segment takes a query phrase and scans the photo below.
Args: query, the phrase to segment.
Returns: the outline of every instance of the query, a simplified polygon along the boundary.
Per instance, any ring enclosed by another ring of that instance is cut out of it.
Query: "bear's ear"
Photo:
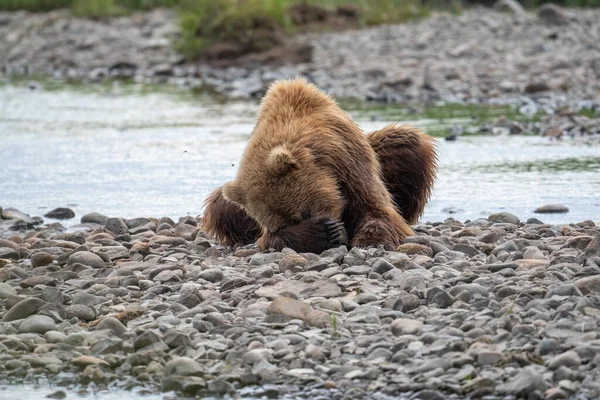
[[[243,205],[245,198],[243,193],[241,189],[238,184],[234,181],[228,182],[223,186],[223,196],[228,200],[239,205]]]
[[[277,175],[281,176],[286,174],[297,168],[298,168],[298,164],[290,152],[282,146],[278,146],[273,149],[269,155],[267,161],[267,165],[270,171]]]

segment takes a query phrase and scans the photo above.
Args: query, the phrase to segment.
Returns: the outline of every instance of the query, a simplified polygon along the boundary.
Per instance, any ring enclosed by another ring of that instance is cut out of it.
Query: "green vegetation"
[[[289,26],[289,21],[285,12],[287,3],[285,0],[243,0],[243,7],[238,0],[205,0],[201,1],[183,0],[179,3],[181,39],[176,43],[176,48],[189,59],[199,56],[211,46],[218,42],[223,45],[221,50],[235,55],[266,50],[276,45],[281,41],[283,34]]]

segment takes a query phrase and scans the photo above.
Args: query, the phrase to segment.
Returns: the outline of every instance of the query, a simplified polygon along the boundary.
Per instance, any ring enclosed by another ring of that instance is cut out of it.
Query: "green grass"
[[[223,43],[242,52],[253,52],[266,50],[278,44],[278,40],[289,26],[289,20],[286,14],[286,0],[245,0],[241,3],[237,0],[205,0],[201,1],[189,0],[182,0],[179,5],[180,15],[180,31],[181,37],[176,44],[176,49],[188,58],[194,58],[200,55],[211,46],[217,42]]]
[[[600,118],[600,110],[588,109],[581,109],[576,113],[579,115],[584,116],[590,118]]]

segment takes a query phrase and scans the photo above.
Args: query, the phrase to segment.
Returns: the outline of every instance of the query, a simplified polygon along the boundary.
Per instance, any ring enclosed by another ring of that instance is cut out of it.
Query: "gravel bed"
[[[522,223],[514,214],[502,213],[463,223],[453,219],[414,226],[417,233],[392,253],[379,248],[334,248],[319,254],[297,254],[293,250],[259,253],[254,245],[232,249],[217,245],[198,228],[199,219],[187,216],[176,222],[168,218],[109,218],[95,212],[81,217],[81,223],[66,230],[59,223],[45,224],[13,209],[4,209],[0,243],[0,377],[4,382],[28,382],[40,379],[66,386],[175,391],[191,395],[228,394],[319,399],[399,398],[418,399],[465,398],[591,399],[600,397],[600,228],[592,221],[554,226],[532,219]]]

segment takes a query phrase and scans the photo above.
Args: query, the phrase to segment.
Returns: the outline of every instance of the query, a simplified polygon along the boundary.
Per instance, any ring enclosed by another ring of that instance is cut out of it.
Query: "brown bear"
[[[413,232],[408,223],[414,223],[421,214],[429,197],[435,176],[436,156],[432,139],[417,128],[393,125],[366,135],[332,99],[304,80],[297,78],[274,83],[267,92],[260,106],[257,122],[243,154],[235,180],[214,191],[207,199],[202,225],[205,231],[226,245],[257,243],[261,250],[289,247],[297,251],[319,253],[328,248],[346,243],[360,247],[383,245],[392,250]]]

